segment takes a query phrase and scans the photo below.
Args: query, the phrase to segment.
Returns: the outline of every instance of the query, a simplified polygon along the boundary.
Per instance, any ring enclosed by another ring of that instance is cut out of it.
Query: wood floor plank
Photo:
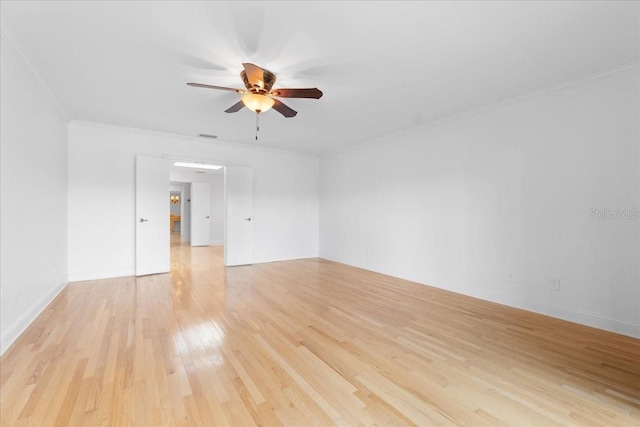
[[[52,302],[0,359],[0,422],[1,426],[108,425],[244,426],[399,425],[431,425],[516,426],[529,425],[640,426],[640,340],[558,320],[324,260],[310,259],[227,268],[222,265],[222,247],[189,247],[172,234],[171,273],[72,283]]]

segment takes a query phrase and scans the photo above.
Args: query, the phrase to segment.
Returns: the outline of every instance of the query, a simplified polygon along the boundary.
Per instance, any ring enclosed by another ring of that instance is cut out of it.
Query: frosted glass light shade
[[[241,97],[242,101],[246,107],[255,112],[261,113],[271,109],[275,102],[271,97],[265,95],[257,94],[246,94]]]

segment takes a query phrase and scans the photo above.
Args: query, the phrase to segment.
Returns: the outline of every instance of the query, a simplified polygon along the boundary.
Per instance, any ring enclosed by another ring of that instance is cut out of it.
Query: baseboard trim
[[[135,270],[119,270],[121,271],[99,272],[90,272],[70,274],[69,278],[69,282],[76,282],[94,280],[108,279],[113,278],[119,277],[134,276],[136,275]]]
[[[58,285],[45,295],[44,295],[42,299],[34,304],[19,317],[0,338],[0,355],[4,354],[9,348],[26,330],[31,324],[65,288],[69,282],[63,282]]]
[[[291,261],[318,258],[317,254],[313,255],[298,255],[296,256],[292,255],[286,256],[264,257],[254,257],[252,264],[257,264],[275,262]]]
[[[588,313],[551,305],[539,302],[506,295],[484,292],[475,292],[471,291],[463,294],[470,296],[508,306],[536,313],[583,325],[640,339],[640,325],[597,315],[592,313]]]
[[[640,325],[606,317],[591,313],[583,312],[526,299],[503,294],[489,292],[471,289],[453,289],[428,283],[423,283],[411,278],[396,276],[380,271],[372,270],[368,268],[356,265],[345,263],[327,256],[319,256],[323,259],[330,261],[397,278],[459,294],[539,314],[582,325],[599,329],[631,337],[640,339]]]

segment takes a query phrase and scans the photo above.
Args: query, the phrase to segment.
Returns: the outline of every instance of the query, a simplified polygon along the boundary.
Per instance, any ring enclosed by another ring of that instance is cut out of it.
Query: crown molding
[[[3,16],[0,14],[0,37],[10,45],[15,50],[25,66],[30,72],[32,76],[37,83],[43,90],[51,100],[56,109],[69,121],[71,120],[71,116],[57,97],[47,84],[30,60],[23,47],[11,30]]]
[[[179,139],[191,142],[196,142],[213,146],[224,146],[243,149],[283,154],[299,157],[304,157],[318,159],[319,155],[315,153],[300,152],[296,151],[270,147],[259,146],[229,141],[227,141],[221,138],[211,139],[188,135],[178,134],[125,126],[115,125],[97,122],[78,120],[70,120],[69,125],[73,125],[98,128],[124,132],[135,133],[152,136],[166,138]]]
[[[488,104],[469,110],[439,118],[429,122],[399,130],[395,132],[335,149],[319,153],[320,157],[330,156],[355,150],[369,146],[374,146],[383,143],[385,144],[392,143],[399,137],[450,122],[508,105],[513,104],[548,93],[556,92],[565,88],[620,72],[635,68],[640,68],[640,62],[632,62],[632,63],[619,66],[579,77],[540,89]]]

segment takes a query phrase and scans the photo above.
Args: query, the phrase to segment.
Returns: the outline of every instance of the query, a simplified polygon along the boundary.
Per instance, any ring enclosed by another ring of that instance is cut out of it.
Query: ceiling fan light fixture
[[[252,93],[243,95],[241,99],[244,105],[249,109],[257,113],[261,113],[267,111],[272,108],[275,102],[274,98],[261,94]]]

